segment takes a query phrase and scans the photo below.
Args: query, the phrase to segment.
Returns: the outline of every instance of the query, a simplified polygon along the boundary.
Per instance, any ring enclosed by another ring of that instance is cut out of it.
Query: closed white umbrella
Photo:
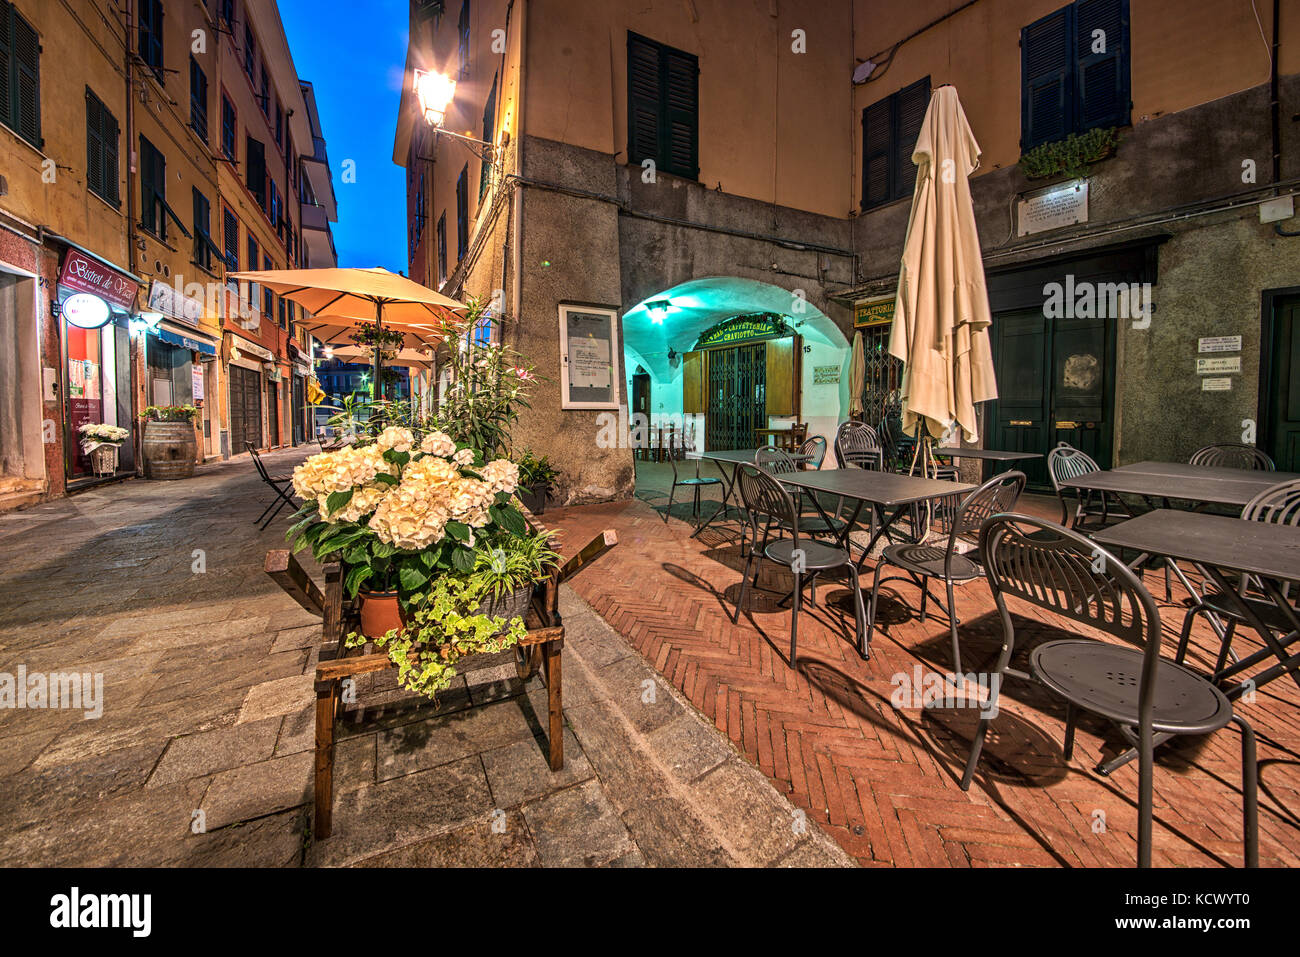
[[[858,419],[863,413],[862,395],[865,384],[865,360],[863,340],[861,330],[857,330],[854,335],[851,352],[849,376],[849,404],[848,411],[851,419]]]
[[[979,438],[974,404],[998,397],[988,333],[991,316],[968,178],[978,167],[980,151],[954,88],[950,85],[934,90],[912,158],[918,169],[912,209],[901,266],[889,352],[905,363],[901,388],[903,429],[923,439],[940,435],[955,422],[969,442]]]

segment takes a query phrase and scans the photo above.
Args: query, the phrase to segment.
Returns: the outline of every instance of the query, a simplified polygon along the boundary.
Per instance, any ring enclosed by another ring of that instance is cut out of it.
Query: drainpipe
[[[518,133],[515,139],[516,175],[521,177],[524,172],[524,144],[526,132],[525,125],[525,92],[527,76],[526,45],[529,2],[522,0],[519,15],[519,80],[517,94],[517,112],[516,125]],[[515,320],[515,344],[519,345],[519,327],[521,323],[522,301],[522,254],[523,232],[522,207],[523,186],[516,179],[513,184],[514,194],[512,198],[513,208],[513,264],[512,313]]]
[[[128,265],[132,275],[138,275],[136,222],[134,218],[136,154],[135,150],[133,40],[135,32],[133,11],[135,6],[129,1],[122,4],[125,13],[124,64],[126,101],[125,108],[126,152],[128,158],[127,181],[127,216]],[[145,359],[145,344],[143,334],[137,339],[128,329],[130,367],[131,407],[133,420],[132,427],[135,471],[137,476],[143,476],[142,436],[143,430],[138,417],[141,410],[137,406],[141,386],[139,366]]]

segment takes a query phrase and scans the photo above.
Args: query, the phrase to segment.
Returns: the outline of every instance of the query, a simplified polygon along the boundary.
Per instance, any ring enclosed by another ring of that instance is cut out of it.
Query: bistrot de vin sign
[[[65,255],[58,281],[60,285],[76,292],[94,295],[127,312],[133,311],[139,284],[128,276],[97,262],[75,249],[69,249]]]

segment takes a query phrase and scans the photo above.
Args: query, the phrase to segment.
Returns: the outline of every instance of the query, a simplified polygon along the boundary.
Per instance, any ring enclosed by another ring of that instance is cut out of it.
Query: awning
[[[182,331],[172,328],[167,328],[164,321],[151,331],[159,339],[170,344],[191,350],[206,355],[215,356],[217,352],[215,340],[206,340],[198,334],[191,331]]]

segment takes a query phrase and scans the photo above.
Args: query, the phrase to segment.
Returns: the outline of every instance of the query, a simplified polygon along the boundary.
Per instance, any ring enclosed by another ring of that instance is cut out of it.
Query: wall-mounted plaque
[[[1076,179],[1061,183],[1027,194],[1017,202],[1017,235],[1023,236],[1088,222],[1088,184],[1086,179]]]
[[[1198,352],[1203,353],[1233,352],[1242,350],[1242,335],[1230,336],[1203,337],[1198,339]]]
[[[559,308],[562,409],[617,409],[619,405],[620,359],[621,348],[619,344],[617,311],[613,309],[562,304]]]
[[[1242,370],[1241,357],[1231,357],[1197,358],[1196,363],[1196,370],[1199,375],[1231,373],[1240,373]]]

